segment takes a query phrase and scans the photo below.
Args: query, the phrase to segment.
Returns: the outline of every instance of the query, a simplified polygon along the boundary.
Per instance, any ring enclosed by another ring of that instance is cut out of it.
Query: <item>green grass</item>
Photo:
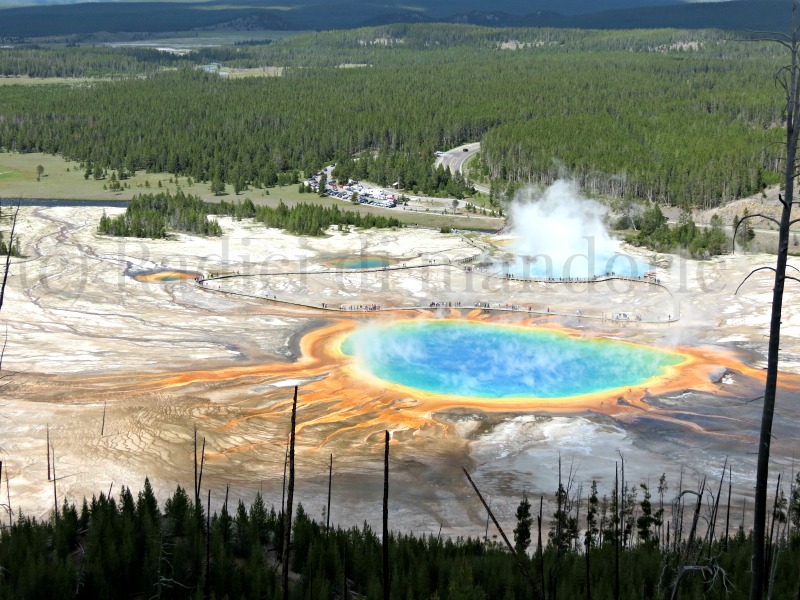
[[[135,194],[169,191],[174,193],[177,187],[171,174],[138,172],[135,176],[125,181],[131,188],[115,192],[103,189],[109,182],[105,180],[84,179],[83,172],[75,162],[66,161],[61,157],[38,153],[25,154],[13,153],[0,153],[0,180],[0,198],[42,198],[96,200],[128,200]],[[226,186],[226,194],[217,197],[211,193],[209,183],[195,182],[190,186],[186,177],[178,177],[178,184],[185,193],[196,195],[210,202],[222,200],[233,202],[250,198],[255,204],[276,207],[282,199],[288,206],[303,202],[331,206],[335,205],[342,209],[395,217],[405,224],[439,228],[444,226],[460,229],[493,230],[502,226],[503,221],[477,215],[443,215],[439,212],[412,212],[401,208],[387,209],[363,205],[354,205],[350,202],[309,193],[299,194],[297,184],[266,189],[251,188],[235,196],[232,186]],[[36,166],[41,164],[45,169],[40,182],[36,178]],[[163,187],[157,187],[160,180]]]
[[[50,85],[54,84],[61,85],[77,85],[91,83],[111,79],[107,77],[100,78],[78,77],[73,78],[61,77],[47,77],[35,78],[24,76],[16,77],[0,77],[0,86],[9,85]]]
[[[241,201],[245,198],[250,198],[257,205],[264,205],[274,207],[281,201],[290,206],[300,203],[313,203],[325,206],[337,206],[341,209],[358,211],[364,214],[368,213],[385,216],[393,216],[405,224],[439,228],[443,226],[461,229],[484,230],[494,230],[502,226],[502,220],[473,215],[463,216],[444,215],[433,212],[419,212],[405,211],[401,208],[387,209],[365,205],[354,205],[350,202],[328,197],[322,197],[312,193],[299,194],[297,184],[268,189],[269,195],[265,195],[263,190],[250,190],[242,192],[239,196],[229,193],[223,196],[215,197],[205,197],[210,202],[223,199],[229,202]]]
[[[2,165],[0,165],[0,182],[5,182],[12,181],[21,177],[21,174],[17,172],[12,170],[8,170]]]

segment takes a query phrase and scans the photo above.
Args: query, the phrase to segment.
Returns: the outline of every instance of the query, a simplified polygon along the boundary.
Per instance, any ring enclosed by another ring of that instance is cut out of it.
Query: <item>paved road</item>
[[[436,168],[441,165],[448,169],[453,173],[457,173],[464,174],[464,166],[470,160],[480,151],[480,142],[465,144],[447,151],[441,156],[437,157],[435,164]],[[472,184],[477,191],[488,194],[490,190],[488,186],[480,184]]]

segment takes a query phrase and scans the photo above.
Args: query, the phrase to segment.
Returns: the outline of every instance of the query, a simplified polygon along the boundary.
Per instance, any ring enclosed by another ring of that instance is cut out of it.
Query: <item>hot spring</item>
[[[326,261],[325,265],[333,268],[344,269],[361,269],[380,268],[394,264],[396,261],[392,259],[380,256],[370,255],[359,255],[357,256],[340,257]]]
[[[153,269],[129,273],[129,275],[137,281],[145,283],[166,283],[194,279],[202,275],[198,272],[173,269]]]
[[[619,251],[619,244],[611,250],[597,250],[592,248],[590,239],[585,250],[568,256],[560,260],[548,254],[527,254],[515,256],[513,260],[504,262],[496,272],[498,274],[537,279],[565,279],[572,278],[583,279],[608,276],[641,277],[653,268],[648,262],[640,258],[630,256]],[[515,252],[525,252],[524,244],[515,240],[513,244]]]
[[[607,392],[613,389],[641,385],[651,379],[669,374],[671,369],[687,361],[686,356],[659,348],[606,339],[587,339],[552,330],[452,320],[425,320],[394,323],[357,330],[343,340],[341,347],[343,353],[354,357],[361,369],[386,382],[437,394],[484,398],[558,398]]]

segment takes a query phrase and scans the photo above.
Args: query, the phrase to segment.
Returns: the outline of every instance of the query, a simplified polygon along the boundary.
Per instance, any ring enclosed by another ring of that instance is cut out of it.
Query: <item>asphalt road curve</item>
[[[449,150],[437,157],[435,167],[442,165],[453,173],[459,173],[464,174],[464,166],[472,157],[480,151],[480,142],[465,144]],[[474,184],[475,190],[485,193],[489,193],[489,187],[484,185]]]

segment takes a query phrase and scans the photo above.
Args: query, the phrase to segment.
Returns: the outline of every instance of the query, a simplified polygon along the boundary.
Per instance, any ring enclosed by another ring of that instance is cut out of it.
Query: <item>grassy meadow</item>
[[[225,195],[216,196],[210,192],[210,183],[194,182],[189,186],[187,177],[177,177],[168,173],[148,173],[140,171],[123,182],[130,187],[117,191],[108,190],[109,177],[97,181],[91,177],[86,179],[79,163],[43,153],[0,153],[0,200],[12,200],[16,198],[40,198],[94,200],[129,200],[136,194],[164,191],[176,192],[178,187],[186,193],[198,196],[209,202],[225,199],[229,202],[249,198],[256,204],[276,207],[281,199],[290,206],[300,202],[308,202],[377,214],[394,216],[404,223],[433,227],[452,226],[467,229],[496,229],[501,221],[497,219],[485,218],[472,215],[464,216],[443,215],[438,212],[416,212],[367,206],[354,207],[351,203],[332,198],[323,198],[311,193],[300,194],[297,184],[266,189],[250,188],[236,196],[231,185],[227,185]],[[44,168],[43,176],[37,181],[37,168],[40,164]]]

